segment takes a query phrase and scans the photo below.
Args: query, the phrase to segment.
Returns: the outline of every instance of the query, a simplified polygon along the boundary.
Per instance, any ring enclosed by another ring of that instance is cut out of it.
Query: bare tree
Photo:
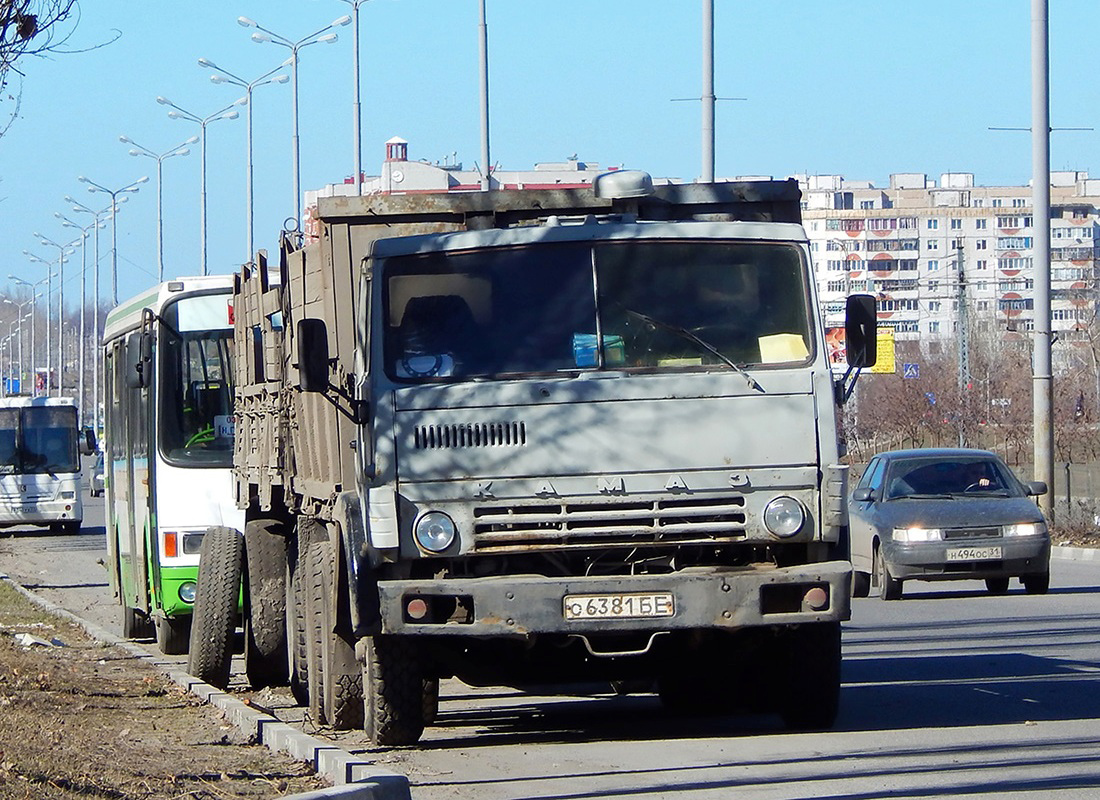
[[[13,104],[4,114],[4,121],[0,125],[0,137],[8,129],[18,112],[20,92],[9,93],[8,84],[11,72],[22,75],[15,63],[26,56],[42,55],[59,50],[67,40],[73,28],[65,23],[73,19],[77,12],[77,0],[0,0],[0,103],[7,101]]]

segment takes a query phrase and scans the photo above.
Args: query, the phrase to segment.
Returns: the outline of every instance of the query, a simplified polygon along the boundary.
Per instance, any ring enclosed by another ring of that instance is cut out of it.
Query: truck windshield
[[[75,408],[42,406],[36,407],[0,409],[0,474],[25,474],[68,473],[79,471],[77,444],[77,421]]]
[[[229,296],[224,293],[186,297],[166,307],[162,313],[160,368],[158,388],[160,408],[159,431],[162,454],[170,462],[185,466],[223,467],[232,465],[234,422],[232,414],[232,371],[231,356],[232,334]]]
[[[663,371],[730,368],[728,363],[752,366],[806,362],[812,351],[804,262],[798,248],[791,244],[700,240],[660,241],[634,239],[594,244],[587,242],[392,257],[384,265],[385,357],[387,372],[395,379],[413,381],[599,369]]]

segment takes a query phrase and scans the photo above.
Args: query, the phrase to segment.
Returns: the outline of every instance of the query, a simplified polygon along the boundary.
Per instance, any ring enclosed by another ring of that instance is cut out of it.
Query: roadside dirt
[[[82,629],[38,609],[8,584],[0,581],[0,798],[66,799],[115,798],[218,800],[237,798],[274,798],[328,786],[306,766],[249,741],[212,709],[124,650],[93,641]]]

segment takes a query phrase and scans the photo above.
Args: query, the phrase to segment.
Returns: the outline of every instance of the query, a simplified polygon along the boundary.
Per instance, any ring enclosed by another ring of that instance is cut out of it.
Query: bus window
[[[23,409],[23,449],[25,473],[43,472],[79,472],[76,436],[77,430],[75,409],[66,407],[48,407],[31,407]]]
[[[17,442],[19,410],[14,408],[0,409],[0,474],[14,474],[20,470],[20,462]]]

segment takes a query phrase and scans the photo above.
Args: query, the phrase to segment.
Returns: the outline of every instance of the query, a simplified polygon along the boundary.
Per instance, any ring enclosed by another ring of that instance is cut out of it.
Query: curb
[[[1053,546],[1051,550],[1051,555],[1056,558],[1083,561],[1100,561],[1100,547],[1096,548],[1087,548],[1063,546]]]
[[[175,683],[220,711],[227,720],[247,736],[274,751],[284,753],[296,760],[309,763],[318,774],[332,781],[333,787],[314,791],[284,796],[284,800],[324,800],[328,798],[340,798],[344,800],[412,800],[407,777],[359,758],[324,741],[300,731],[270,715],[260,712],[222,690],[198,680],[181,669],[174,663],[162,661],[154,654],[34,594],[5,574],[0,573],[0,579],[10,585],[34,604],[79,626],[89,635],[98,641],[120,647],[163,674]]]

